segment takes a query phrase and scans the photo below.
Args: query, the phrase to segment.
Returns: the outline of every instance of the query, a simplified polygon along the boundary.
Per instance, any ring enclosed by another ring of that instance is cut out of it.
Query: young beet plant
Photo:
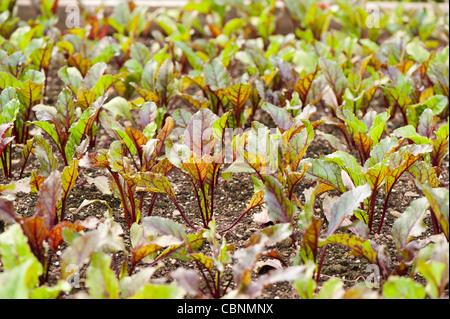
[[[140,111],[140,123],[146,125],[143,131],[132,127],[125,128],[113,119],[106,113],[102,112],[100,119],[108,134],[115,139],[111,144],[109,149],[103,149],[91,154],[86,155],[81,161],[81,165],[87,167],[103,167],[108,171],[110,180],[106,183],[101,177],[91,180],[102,188],[112,191],[121,201],[128,227],[140,220],[144,192],[153,192],[149,213],[150,215],[156,198],[156,193],[167,193],[176,202],[171,186],[165,176],[172,170],[173,166],[167,159],[161,159],[165,141],[173,129],[175,124],[171,117],[166,118],[165,124],[157,135],[153,138],[156,128],[149,119],[151,108],[149,102],[142,104]],[[136,196],[138,191],[142,192],[140,197]]]
[[[39,190],[37,203],[35,207],[35,211],[33,217],[18,217],[15,213],[13,203],[6,199],[0,199],[0,215],[1,219],[8,223],[17,223],[21,228],[28,241],[31,251],[42,266],[44,271],[40,277],[40,284],[47,282],[52,259],[63,240],[62,234],[65,228],[78,232],[85,228],[78,223],[72,223],[58,218],[62,216],[58,207],[61,207],[61,202],[68,192],[67,186],[65,183],[66,177],[66,171],[62,174],[55,170],[49,177],[44,180]]]
[[[184,132],[182,139],[179,143],[171,145],[168,152],[168,157],[172,164],[187,176],[192,183],[200,214],[202,227],[207,228],[209,223],[215,217],[214,194],[217,186],[220,169],[227,160],[232,161],[233,153],[231,142],[231,136],[225,137],[228,133],[226,129],[227,125],[227,120],[232,112],[227,112],[220,118],[207,108],[201,108],[197,113],[192,116]],[[219,233],[230,229],[235,226],[238,221],[253,208],[262,203],[262,193],[258,193],[251,200],[247,208],[239,218],[231,225],[226,228],[218,230]],[[227,146],[227,139],[230,144]]]

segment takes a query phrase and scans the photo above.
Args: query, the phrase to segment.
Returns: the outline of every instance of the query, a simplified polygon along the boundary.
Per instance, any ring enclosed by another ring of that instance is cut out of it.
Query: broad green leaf
[[[116,276],[114,271],[110,268],[111,262],[111,257],[105,253],[101,252],[97,252],[92,255],[89,268],[86,273],[86,285],[89,291],[90,297],[96,299],[119,299],[119,283]]]
[[[35,50],[30,54],[30,59],[32,60],[32,64],[36,66],[38,70],[43,70],[41,69],[47,70],[49,67],[50,62],[51,58],[52,55],[51,55],[53,47],[53,42],[49,42],[43,48],[39,48]]]
[[[308,163],[309,167],[305,175],[306,178],[319,181],[323,183],[333,187],[341,193],[346,192],[346,188],[342,180],[341,173],[341,169],[339,165],[335,163],[326,161],[325,159],[307,159],[306,162]]]
[[[342,105],[342,98],[344,91],[348,85],[348,81],[343,72],[342,69],[335,61],[327,59],[324,57],[319,57],[319,64],[321,71],[325,77],[325,78],[332,89],[337,99],[338,105]]]
[[[29,299],[31,294],[31,290],[36,287],[39,281],[39,277],[43,271],[42,265],[35,259],[30,258],[26,260],[19,265],[5,272],[0,273],[0,299]]]
[[[64,82],[75,95],[77,94],[78,90],[81,86],[82,80],[83,82],[83,77],[78,69],[74,67],[70,67],[64,66],[60,69],[59,68],[58,74],[59,78]]]
[[[180,299],[184,298],[184,291],[177,286],[172,284],[171,285],[153,284],[146,284],[133,296],[129,298],[134,299]]]
[[[147,191],[158,193],[165,193],[170,196],[171,199],[176,200],[175,195],[171,186],[167,179],[164,175],[158,174],[151,172],[141,172],[137,183],[138,187],[142,188],[142,190]]]
[[[209,85],[209,88],[214,91],[227,88],[231,83],[231,79],[229,74],[227,70],[221,61],[217,59],[212,59],[205,63],[204,66],[205,81],[205,85]]]
[[[440,298],[449,280],[448,277],[448,263],[446,264],[443,262],[436,261],[432,261],[429,263],[425,262],[422,258],[417,263],[417,271],[427,280],[426,291],[429,296],[434,299]]]
[[[427,51],[419,42],[415,41],[407,44],[405,48],[406,49],[406,53],[412,56],[415,61],[419,63],[422,63],[426,61],[430,58],[430,52]]]
[[[265,183],[264,196],[264,200],[267,206],[269,216],[274,223],[278,222],[287,223],[291,222],[294,215],[297,211],[297,207],[285,196],[283,188],[281,184],[274,177],[270,176],[264,176]]]
[[[260,107],[264,110],[271,115],[275,123],[282,132],[286,131],[292,128],[295,124],[294,120],[290,114],[284,109],[278,107],[270,103],[266,102]]]
[[[165,236],[169,238],[172,244],[172,245],[177,244],[188,244],[189,240],[185,231],[184,227],[177,223],[171,220],[165,218],[157,217],[146,217],[142,219],[142,223],[145,229],[147,229],[161,236]]]
[[[422,190],[427,198],[431,208],[443,231],[448,241],[449,238],[449,190],[445,188],[431,188],[430,186],[418,183],[416,183]]]
[[[387,281],[383,286],[383,296],[387,299],[425,299],[426,295],[425,288],[420,284],[416,282],[411,278],[402,277],[396,276],[390,276]]]
[[[429,206],[428,200],[424,197],[412,202],[401,216],[394,223],[392,230],[392,234],[393,238],[398,250],[404,249],[410,240],[416,236],[420,236],[424,232],[426,228],[423,222],[424,217],[427,210]]]
[[[352,254],[360,255],[364,257],[368,260],[370,264],[377,264],[377,253],[372,247],[370,241],[362,238],[361,237],[348,234],[333,234],[335,235],[328,236],[325,240],[320,242],[319,245],[321,246],[332,243],[337,243],[348,247],[352,249]]]
[[[35,150],[35,154],[40,164],[39,175],[49,176],[52,172],[58,168],[58,163],[52,152],[51,146],[49,145],[43,137],[36,135],[34,138]]]
[[[10,270],[22,264],[26,261],[35,258],[29,246],[27,237],[24,234],[19,224],[18,223],[10,226],[6,229],[4,233],[0,234],[0,255],[2,259],[2,264],[4,271]]]
[[[345,218],[351,216],[355,210],[359,207],[360,203],[362,202],[371,195],[371,189],[370,184],[366,183],[367,184],[361,185],[350,191],[346,192],[339,197],[338,201],[335,202],[331,208],[331,217],[328,228],[327,237],[331,236],[337,229]]]
[[[246,84],[240,83],[229,86],[222,91],[223,95],[227,97],[228,99],[232,104],[236,112],[240,112],[240,111],[243,107],[251,94],[253,82]]]
[[[328,155],[327,155],[325,159],[326,161],[335,163],[350,176],[355,186],[358,186],[364,183],[363,174],[363,168],[359,164],[356,158],[346,152],[342,151],[337,151],[333,153]]]
[[[44,86],[44,83],[36,83],[31,81],[30,79],[19,85],[17,90],[19,98],[21,102],[26,108],[27,109],[39,102],[42,96],[42,90]]]
[[[431,152],[431,146],[427,145],[408,145],[403,147],[397,152],[390,155],[389,160],[389,173],[385,179],[385,184],[386,194],[389,194],[392,188],[395,183],[405,171],[426,153]]]
[[[401,137],[410,139],[412,141],[416,144],[429,144],[432,142],[429,138],[419,134],[413,125],[406,125],[408,126],[403,126],[395,130],[394,130],[393,134],[397,135]]]
[[[424,161],[416,161],[414,164],[409,167],[407,171],[419,182],[423,184],[427,183],[432,187],[438,187],[439,185],[438,175],[437,172],[438,168],[434,167],[431,166],[428,162]]]
[[[72,287],[67,281],[61,280],[60,280],[53,286],[49,287],[45,285],[38,287],[32,291],[30,298],[31,299],[56,299],[60,296],[61,292],[65,292],[69,293],[72,288]]]

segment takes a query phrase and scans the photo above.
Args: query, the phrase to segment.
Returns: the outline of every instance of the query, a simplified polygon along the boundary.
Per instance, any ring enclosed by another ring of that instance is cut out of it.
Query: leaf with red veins
[[[213,149],[215,145],[215,140],[214,135],[213,126],[215,122],[218,118],[212,111],[208,109],[202,108],[192,116],[188,125],[185,131],[183,140],[184,144],[188,146],[191,151],[196,157],[201,158],[205,155],[210,154]]]
[[[131,255],[131,262],[132,266],[136,265],[136,264],[149,255],[156,252],[162,248],[162,247],[156,244],[152,243],[147,243],[149,244],[142,244],[137,246],[130,249]]]
[[[284,109],[267,102],[260,106],[263,110],[270,114],[275,123],[279,129],[283,132],[284,132],[290,129],[294,126],[295,126],[295,122],[290,113],[288,112]]]
[[[176,197],[172,187],[167,179],[164,175],[158,174],[151,172],[139,172],[138,177],[137,184],[138,190],[142,190],[147,191],[158,193],[164,193],[168,195],[175,201]]]
[[[368,260],[370,264],[377,264],[377,252],[373,249],[370,241],[362,238],[361,237],[348,234],[335,234],[330,236],[325,240],[320,242],[319,245],[322,246],[327,244],[334,243],[340,244],[352,249],[350,255],[360,255],[364,257]]]
[[[305,264],[307,260],[311,260],[316,262],[318,249],[319,245],[319,241],[320,231],[323,221],[318,219],[313,216],[311,224],[307,227],[303,235],[301,249],[300,253]]]
[[[431,151],[431,146],[427,145],[409,145],[402,148],[397,152],[390,155],[389,160],[389,173],[385,179],[385,184],[386,194],[389,194],[394,184],[407,169],[411,166],[425,154]]]
[[[294,90],[298,93],[301,100],[304,106],[306,105],[307,97],[313,81],[318,71],[318,67],[314,72],[308,74],[301,78],[296,82],[294,86]]]
[[[142,148],[148,141],[144,134],[140,131],[131,127],[127,127],[125,130],[126,134],[128,135],[135,146],[137,150],[140,159],[141,157],[142,159],[142,152],[143,152]]]
[[[271,219],[274,223],[279,222],[286,223],[290,223],[298,209],[285,195],[284,190],[282,186],[275,177],[269,176],[264,176],[265,187],[264,192],[264,200],[266,204],[269,215]]]
[[[367,183],[357,187],[341,195],[331,208],[331,216],[329,221],[328,230],[328,236],[331,236],[338,228],[342,223],[345,218],[351,216],[357,208],[359,208],[361,202],[362,202],[371,195],[371,186]]]
[[[62,186],[61,175],[59,171],[53,171],[50,175],[42,184],[39,191],[38,195],[38,199],[35,208],[35,214],[45,220],[46,224],[49,229],[53,226],[56,219],[57,213],[57,206],[63,194],[63,190]]]
[[[229,86],[222,91],[222,94],[227,97],[230,102],[231,102],[233,106],[235,111],[238,112],[242,109],[249,97],[252,91],[252,88],[253,82],[251,82],[247,84],[240,83]]]
[[[47,218],[39,216],[36,214],[32,217],[27,217],[19,218],[18,221],[21,226],[24,233],[28,239],[28,242],[33,253],[40,261],[42,261],[44,245],[43,247],[44,240],[48,237],[49,233],[49,229],[47,225]]]

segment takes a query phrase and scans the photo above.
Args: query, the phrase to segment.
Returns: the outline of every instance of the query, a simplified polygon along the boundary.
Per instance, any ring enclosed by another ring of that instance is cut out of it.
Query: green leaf
[[[221,89],[225,89],[227,87],[231,84],[231,79],[229,74],[227,70],[223,64],[218,58],[207,61],[204,65],[204,72],[205,76],[204,81],[205,81],[205,85],[209,85],[209,87],[212,91],[216,91]]]
[[[52,152],[52,148],[46,141],[43,137],[36,135],[34,138],[35,154],[40,164],[39,175],[49,176],[52,172],[58,168],[58,163]]]
[[[360,255],[364,257],[368,260],[370,264],[377,264],[377,252],[372,248],[370,240],[364,239],[358,236],[347,234],[335,234],[330,236],[329,236],[323,241],[318,244],[321,246],[326,245],[332,243],[337,243],[348,247],[352,249],[352,254]]]
[[[174,285],[150,284],[146,284],[131,298],[134,299],[182,299],[184,296],[184,291],[178,287]]]
[[[352,190],[344,193],[339,198],[333,205],[331,209],[331,217],[328,228],[327,237],[331,236],[337,229],[345,218],[351,216],[356,209],[359,208],[360,203],[362,202],[371,195],[371,187],[367,182],[366,184],[359,186]]]
[[[167,178],[163,175],[150,172],[142,172],[139,176],[138,182],[137,183],[138,187],[142,188],[142,190],[147,191],[158,193],[165,193],[171,197],[171,199],[176,200],[175,194]]]
[[[6,272],[0,273],[0,299],[30,299],[30,291],[38,284],[39,280],[38,276],[42,274],[43,269],[40,263],[35,259],[28,259],[14,268]]]
[[[383,286],[383,296],[387,299],[425,299],[426,295],[425,288],[411,278],[395,276],[390,276],[387,281]]]
[[[289,112],[270,103],[266,102],[261,107],[262,109],[270,114],[273,119],[275,123],[282,132],[287,131],[293,127],[294,125],[295,127],[295,122]]]
[[[86,285],[89,291],[90,297],[96,299],[119,299],[119,283],[116,276],[114,271],[110,268],[112,257],[102,252],[97,252],[92,255],[89,268],[86,273]]]
[[[313,180],[317,180],[323,183],[333,187],[341,193],[346,192],[346,188],[342,180],[341,173],[341,169],[339,165],[335,163],[327,161],[324,159],[307,159],[305,163],[308,163],[309,167],[305,175],[305,177]]]
[[[325,78],[332,89],[337,99],[338,105],[342,105],[342,97],[345,90],[348,85],[348,81],[343,72],[342,69],[335,61],[327,59],[324,57],[319,57],[319,64],[321,71],[325,77]]]
[[[416,184],[424,193],[436,218],[438,221],[448,241],[449,238],[449,190],[446,188],[431,188],[430,186],[422,184],[416,182]]]
[[[233,106],[235,111],[238,112],[242,109],[249,97],[252,91],[252,88],[253,82],[246,84],[240,83],[229,86],[222,91],[224,96],[226,96]]]
[[[26,108],[27,109],[39,102],[42,96],[42,88],[44,87],[44,83],[37,83],[33,82],[30,80],[26,80],[25,82],[20,84],[17,91],[19,98],[21,102]]]
[[[271,176],[264,176],[265,183],[264,196],[264,200],[267,206],[269,216],[274,223],[280,222],[285,223],[290,223],[298,209],[285,195],[282,185],[275,178]]]
[[[58,74],[59,78],[66,84],[75,95],[77,94],[79,88],[81,87],[83,78],[81,73],[79,72],[77,68],[64,66],[60,70],[59,68]]]
[[[165,218],[157,217],[146,217],[142,219],[143,228],[158,234],[156,235],[164,236],[170,241],[172,245],[183,244],[189,244],[189,240],[185,231],[184,227],[177,223],[171,220]]]
[[[424,197],[412,202],[401,216],[394,223],[392,230],[392,236],[396,245],[398,250],[403,250],[411,239],[416,236],[420,236],[426,229],[423,219],[429,206],[428,200]]]

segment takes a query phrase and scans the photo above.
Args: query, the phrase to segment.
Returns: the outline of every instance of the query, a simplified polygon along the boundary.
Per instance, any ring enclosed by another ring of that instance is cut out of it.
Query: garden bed
[[[7,128],[2,138],[15,137],[14,141],[5,140],[0,217],[6,221],[0,243],[0,282],[8,286],[9,274],[23,266],[9,262],[7,247],[19,247],[21,228],[29,243],[20,260],[41,269],[37,286],[57,286],[56,292],[38,295],[65,298],[137,297],[146,298],[202,298],[237,297],[266,299],[329,298],[448,297],[448,205],[441,200],[448,197],[448,56],[448,13],[408,11],[412,3],[405,4],[406,13],[386,11],[393,19],[378,21],[381,27],[374,31],[360,22],[369,17],[361,6],[358,18],[344,25],[353,8],[342,1],[342,11],[327,11],[331,6],[315,7],[305,25],[300,12],[289,11],[278,3],[271,10],[255,6],[246,18],[243,8],[232,8],[240,14],[226,17],[236,25],[219,24],[213,5],[206,12],[195,6],[183,11],[177,3],[178,14],[152,15],[153,3],[146,2],[150,10],[140,10],[139,4],[106,10],[108,21],[87,14],[83,16],[93,28],[84,33],[82,29],[60,32],[50,23],[33,35],[42,54],[14,65],[10,56],[21,48],[31,57],[31,48],[19,40],[31,32],[22,26],[22,36],[5,37],[2,65],[2,110],[13,106],[7,102],[18,101],[14,121],[2,112]],[[223,147],[228,161],[207,161],[212,143]],[[234,135],[234,150],[225,136],[226,128],[246,130],[246,140]],[[182,134],[186,140],[178,145],[192,156],[179,163],[173,150]],[[261,153],[252,153],[251,140],[269,146],[277,145],[278,159],[264,146]],[[24,284],[24,292],[10,289],[8,297],[30,297],[38,288]],[[50,64],[44,64],[47,45],[38,41],[40,37],[52,40]],[[150,17],[152,25],[136,25],[132,31],[133,11],[138,22]],[[65,124],[70,130],[65,141],[59,134]],[[41,90],[26,90],[34,80]],[[21,74],[25,69],[34,70],[31,78]],[[269,19],[276,12],[281,25]],[[245,165],[236,163],[239,154],[244,157]],[[258,128],[269,142],[262,143]],[[209,21],[202,30],[198,21]],[[60,0],[59,18],[65,3]],[[24,129],[24,119],[33,123]],[[25,2],[18,1],[20,14]],[[429,274],[430,265],[439,265]],[[424,21],[430,28],[417,26]],[[33,111],[22,113],[25,106]]]

